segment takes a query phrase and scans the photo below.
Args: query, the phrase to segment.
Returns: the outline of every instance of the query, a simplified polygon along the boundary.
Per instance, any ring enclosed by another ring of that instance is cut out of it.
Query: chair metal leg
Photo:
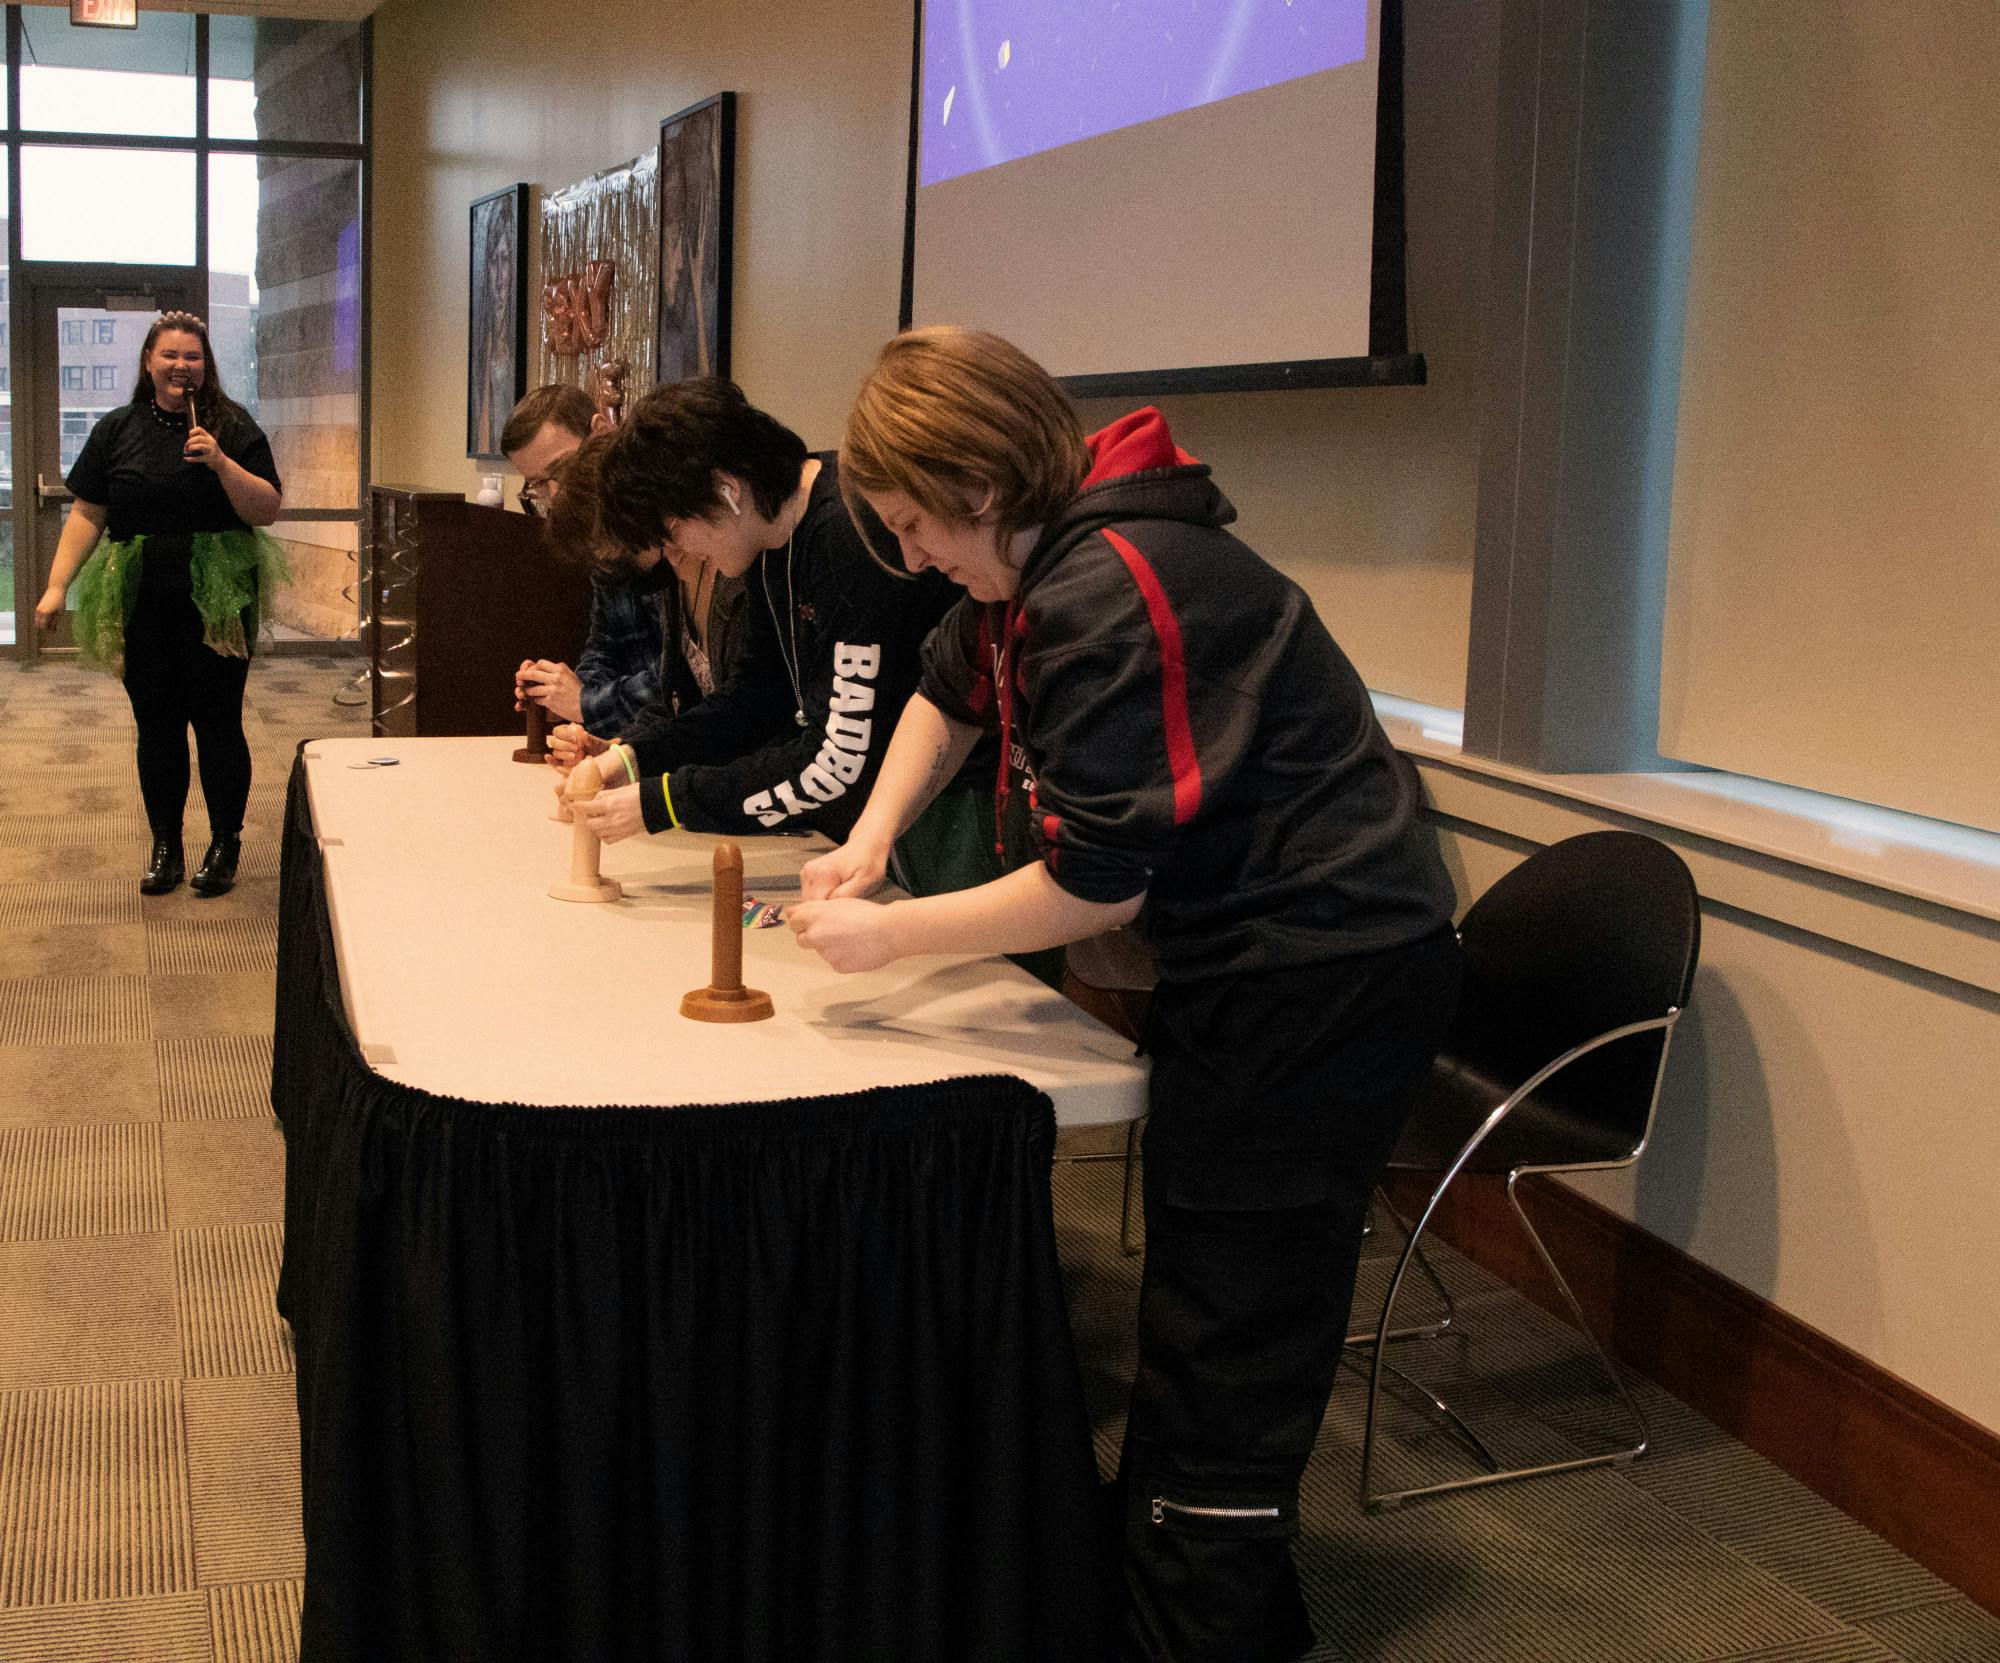
[[[1141,1249],[1132,1239],[1132,1219],[1136,1161],[1141,1120],[1136,1119],[1129,1124],[1124,1153],[1089,1153],[1057,1157],[1062,1164],[1090,1164],[1122,1161],[1124,1169],[1119,1240],[1124,1257],[1135,1257]]]
[[[1396,1341],[1419,1338],[1434,1338],[1451,1329],[1457,1317],[1455,1299],[1419,1245],[1416,1252],[1415,1263],[1438,1297],[1444,1308],[1442,1319],[1391,1330],[1386,1338]],[[1378,1186],[1374,1197],[1384,1213],[1396,1226],[1406,1243],[1411,1240],[1410,1226],[1396,1210],[1383,1189]],[[1343,1343],[1350,1348],[1372,1344],[1375,1336],[1372,1329],[1348,1333]],[[1364,1237],[1370,1228],[1364,1224]]]
[[[1407,1389],[1410,1394],[1421,1399],[1436,1416],[1447,1424],[1490,1469],[1498,1469],[1499,1461],[1474,1428],[1441,1397],[1403,1369],[1391,1362],[1386,1365],[1386,1372],[1393,1382]],[[1343,1346],[1341,1365],[1360,1371],[1369,1365],[1363,1363],[1360,1345]]]
[[[1537,1476],[1607,1465],[1624,1465],[1638,1458],[1648,1448],[1649,1432],[1641,1407],[1585,1321],[1579,1305],[1521,1205],[1517,1189],[1521,1171],[1510,1172],[1507,1189],[1510,1205],[1567,1307],[1573,1321],[1631,1415],[1639,1433],[1638,1443],[1600,1454],[1503,1470],[1487,1458],[1494,1470],[1464,1478],[1398,1490],[1377,1492],[1370,1490],[1377,1416],[1386,1364],[1386,1341],[1395,1298],[1415,1253],[1419,1239],[1456,1171],[1455,1166],[1432,1194],[1414,1228],[1393,1277],[1377,1330],[1364,1432],[1360,1485],[1362,1505],[1371,1512],[1412,1500]],[[1450,1416],[1470,1435],[1471,1429],[1454,1415]]]
[[[1121,1216],[1120,1237],[1121,1252],[1127,1257],[1137,1256],[1139,1249],[1131,1237],[1132,1204],[1138,1153],[1139,1119],[1134,1119],[1128,1128]]]

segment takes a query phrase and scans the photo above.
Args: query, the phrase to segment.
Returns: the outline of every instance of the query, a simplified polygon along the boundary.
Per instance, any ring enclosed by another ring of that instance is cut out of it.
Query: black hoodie
[[[1166,981],[1278,969],[1408,944],[1449,921],[1453,894],[1432,837],[1419,821],[1415,772],[1398,758],[1376,720],[1366,689],[1299,587],[1222,529],[1235,514],[1202,465],[1175,447],[1159,412],[1146,408],[1091,437],[1094,465],[1079,494],[1026,558],[1016,599],[1003,605],[961,601],[928,642],[921,692],[949,717],[1003,733],[1002,813],[1010,790],[1027,791],[1034,849],[1064,890],[1092,902],[1147,897],[1142,918]]]
[[[842,840],[859,815],[881,765],[897,717],[917,684],[921,642],[952,603],[953,588],[941,575],[897,576],[873,559],[839,494],[834,457],[826,454],[790,544],[761,554],[743,579],[751,601],[737,667],[725,685],[669,722],[645,719],[634,724],[633,749],[643,776],[640,799],[645,826],[653,834],[680,827],[702,832],[735,834],[816,829]],[[869,543],[893,552],[896,540],[872,515],[866,515]]]

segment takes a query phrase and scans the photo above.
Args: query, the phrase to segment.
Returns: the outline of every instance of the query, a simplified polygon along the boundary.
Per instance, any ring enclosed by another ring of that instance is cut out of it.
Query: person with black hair
[[[699,705],[672,718],[658,706],[626,726],[612,747],[567,724],[551,740],[561,762],[615,750],[606,777],[626,780],[578,808],[605,841],[680,828],[728,834],[813,829],[844,837],[865,803],[897,716],[919,681],[922,643],[956,595],[936,573],[913,578],[878,563],[869,546],[892,546],[878,521],[864,538],[841,499],[833,457],[811,454],[798,435],[753,405],[726,379],[696,378],[657,389],[638,401],[618,429],[587,442],[554,505],[551,534],[581,553],[636,564],[659,548],[680,577],[742,578],[751,598],[747,641],[735,672]]]
[[[145,336],[133,398],[98,421],[66,480],[74,499],[35,618],[43,631],[62,613],[72,581],[78,588],[73,634],[85,663],[121,674],[138,725],[137,766],[153,843],[141,893],[164,894],[183,878],[182,822],[190,781],[187,734],[194,729],[211,842],[189,886],[200,896],[221,895],[234,885],[253,764],[241,720],[248,663],[284,563],[277,543],[259,529],[278,519],[283,489],[267,437],[244,409],[228,397],[216,372],[206,325],[191,312],[161,313]]]

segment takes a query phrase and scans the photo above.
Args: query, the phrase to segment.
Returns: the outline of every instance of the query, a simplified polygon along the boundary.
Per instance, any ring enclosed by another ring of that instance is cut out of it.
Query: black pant
[[[1297,1526],[1298,1488],[1339,1366],[1367,1204],[1456,1005],[1461,962],[1448,930],[1403,948],[1276,973],[1159,988],[1152,1012],[1153,1069],[1144,1164],[1146,1255],[1139,1316],[1139,1363],[1122,1466],[1126,1587],[1124,1657],[1146,1663],[1279,1663],[1302,1655],[1313,1640],[1288,1543]]]
[[[190,782],[187,730],[193,727],[212,838],[240,833],[253,769],[242,723],[242,705],[249,661],[218,654],[204,644],[202,622],[187,592],[143,585],[126,631],[124,682],[138,727],[137,764],[147,819],[155,833],[179,834]],[[246,640],[254,639],[254,609],[246,609]]]

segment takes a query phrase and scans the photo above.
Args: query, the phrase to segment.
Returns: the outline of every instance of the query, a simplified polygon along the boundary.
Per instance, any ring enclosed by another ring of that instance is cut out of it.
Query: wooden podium
[[[586,640],[591,594],[588,570],[558,559],[546,549],[539,522],[523,514],[473,504],[455,493],[376,484],[370,498],[367,644],[371,662],[371,713],[374,733],[387,737],[483,735],[520,732],[523,718],[513,709],[513,674],[523,659],[546,658],[574,664]]]

